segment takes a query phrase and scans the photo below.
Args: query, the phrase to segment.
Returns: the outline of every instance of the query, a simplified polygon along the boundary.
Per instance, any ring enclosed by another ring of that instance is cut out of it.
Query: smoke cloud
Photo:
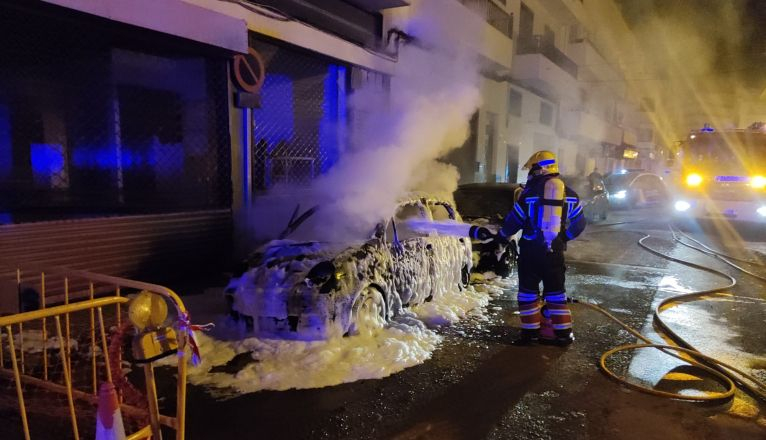
[[[766,58],[763,48],[764,37],[761,25],[750,16],[753,2],[746,0],[719,1],[713,0],[657,1],[618,0],[619,9],[610,1],[598,0],[586,3],[593,21],[612,24],[599,30],[600,41],[614,54],[632,95],[643,100],[645,108],[653,111],[648,114],[663,144],[670,145],[706,122],[718,128],[743,128],[766,116],[766,103],[758,98],[766,86],[763,80],[763,70]]]
[[[348,142],[349,147],[334,167],[314,181],[308,189],[291,187],[276,188],[275,192],[283,195],[275,206],[273,196],[257,200],[251,216],[255,234],[259,239],[274,238],[278,230],[284,227],[295,204],[300,203],[304,210],[310,206],[320,205],[318,212],[290,238],[330,241],[345,241],[369,237],[377,223],[393,215],[398,202],[419,192],[449,198],[456,187],[459,175],[455,167],[436,160],[451,150],[462,145],[469,133],[469,119],[480,104],[479,65],[472,36],[481,35],[457,16],[452,17],[439,0],[421,0],[409,10],[415,14],[396,24],[406,33],[415,37],[415,41],[400,48],[395,74],[391,79],[389,93],[381,93],[377,87],[358,89],[350,99],[349,108],[357,118]],[[453,32],[459,26],[461,33]]]

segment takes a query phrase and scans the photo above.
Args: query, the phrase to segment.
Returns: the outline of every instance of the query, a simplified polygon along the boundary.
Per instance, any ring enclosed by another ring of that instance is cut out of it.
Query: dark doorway
[[[518,177],[519,157],[519,149],[518,145],[512,145],[508,144],[507,147],[507,154],[506,177],[506,182],[516,182]]]

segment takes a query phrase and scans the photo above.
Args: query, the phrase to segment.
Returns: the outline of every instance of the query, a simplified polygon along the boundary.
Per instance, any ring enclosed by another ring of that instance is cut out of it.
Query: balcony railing
[[[544,40],[541,35],[535,35],[530,38],[520,38],[518,49],[518,54],[541,54],[575,78],[577,78],[578,67],[577,64],[561,51],[552,43]]]
[[[505,11],[500,7],[490,0],[457,0],[471,10],[476,12],[483,18],[493,27],[499,31],[508,38],[512,38],[513,32],[513,16]]]

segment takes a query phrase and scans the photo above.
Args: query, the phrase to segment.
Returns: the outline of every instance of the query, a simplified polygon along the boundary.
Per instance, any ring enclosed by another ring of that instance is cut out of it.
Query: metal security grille
[[[0,223],[127,213],[154,213],[230,206],[231,197],[226,56],[189,42],[48,6],[33,3],[29,6],[0,3]]]
[[[266,76],[261,92],[261,108],[253,110],[253,186],[255,191],[262,191],[281,184],[305,185],[332,166],[345,148],[347,117],[346,103],[348,76],[346,67],[329,61],[288,48],[257,40],[253,36],[250,45],[260,53],[265,62]]]

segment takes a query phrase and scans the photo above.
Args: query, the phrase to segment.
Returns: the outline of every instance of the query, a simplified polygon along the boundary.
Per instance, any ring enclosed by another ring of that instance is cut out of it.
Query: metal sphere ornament
[[[168,311],[166,301],[162,296],[146,291],[141,291],[131,302],[129,308],[129,319],[140,332],[146,328],[154,328],[158,327],[164,322],[168,315]]]

